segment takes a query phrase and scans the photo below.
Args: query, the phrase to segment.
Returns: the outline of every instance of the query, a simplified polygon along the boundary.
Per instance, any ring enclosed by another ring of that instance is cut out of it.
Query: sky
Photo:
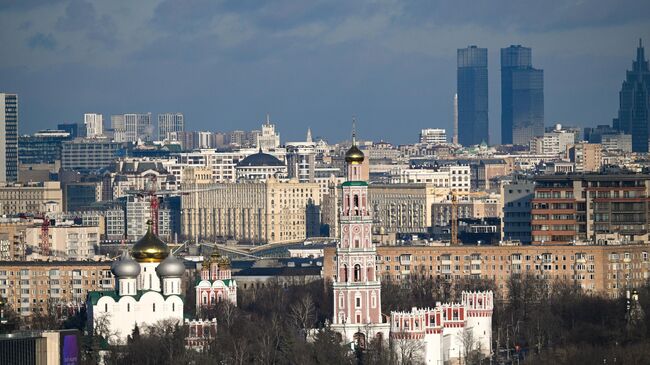
[[[450,135],[453,121],[453,98],[456,88],[456,49],[472,45],[488,48],[490,95],[490,143],[500,142],[500,88],[499,49],[516,43],[533,48],[533,65],[545,71],[545,125],[561,122],[579,126],[610,124],[618,110],[618,91],[636,53],[639,37],[650,45],[650,0],[539,1],[469,0],[446,1],[280,0],[273,1],[239,0],[86,1],[82,0],[0,0],[0,91],[19,93],[20,134],[31,133],[64,122],[81,122],[85,112],[103,113],[107,125],[111,114],[141,112],[184,112],[187,130],[211,130],[258,129],[269,113],[283,140],[303,140],[309,126],[315,135],[334,142],[349,138],[352,116],[356,117],[359,138],[404,143],[415,142],[420,128],[447,128]]]

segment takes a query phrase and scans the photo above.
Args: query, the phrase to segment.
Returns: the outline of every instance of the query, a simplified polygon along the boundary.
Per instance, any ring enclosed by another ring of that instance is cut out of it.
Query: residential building
[[[584,143],[578,143],[568,147],[567,151],[568,159],[575,164],[575,172],[597,172],[600,170],[602,163],[602,144]]]
[[[501,49],[501,103],[502,107],[501,118],[501,144],[527,145],[532,138],[542,136],[544,132],[544,93],[543,70],[532,68],[532,48],[511,45],[513,46]]]
[[[0,261],[0,294],[13,309],[23,316],[27,316],[35,312],[52,313],[67,311],[71,309],[80,310],[89,292],[95,290],[114,288],[113,277],[110,271],[111,261],[69,261]]]
[[[619,95],[620,106],[617,118],[613,119],[613,128],[621,132],[632,136],[632,152],[649,152],[648,141],[650,137],[650,112],[650,70],[648,66],[648,61],[645,59],[644,50],[640,39],[637,51],[636,59],[633,63],[632,70],[628,70]]]
[[[33,224],[30,220],[19,218],[0,218],[0,261],[14,261],[25,260],[27,250],[26,239],[26,229]]]
[[[437,166],[433,168],[419,168],[397,169],[391,172],[391,183],[399,183],[403,184],[422,183],[431,184],[435,187],[440,188],[449,189],[453,191],[464,191],[469,192],[471,187],[471,183],[470,166],[466,165],[460,165],[451,164],[447,165]]]
[[[549,132],[544,132],[542,137],[532,137],[529,141],[529,146],[531,153],[542,155],[554,156],[558,156],[566,154],[567,148],[577,142],[577,135],[573,132],[562,128],[562,125],[557,124],[553,130]]]
[[[505,241],[518,241],[524,244],[530,244],[532,239],[531,234],[531,203],[534,196],[534,182],[530,179],[523,177],[516,177],[512,180],[502,184],[501,192],[503,213],[501,238]]]
[[[60,211],[63,207],[62,191],[59,182],[45,181],[47,182],[34,182],[22,184],[0,184],[0,215],[35,214],[41,214],[49,210],[56,211]]]
[[[433,213],[431,209],[432,205],[437,198],[438,189],[432,184],[412,183],[405,184],[371,184],[368,189],[369,205],[374,218],[373,225],[376,234],[391,235],[394,241],[396,233],[426,233],[432,224]]]
[[[129,114],[115,115],[111,115],[111,124],[114,134],[114,142],[135,142],[139,139],[145,141],[153,141],[154,128],[152,122],[151,113],[127,113]]]
[[[56,257],[68,260],[79,260],[92,259],[99,250],[99,246],[101,233],[99,226],[86,226],[76,225],[72,222],[58,222],[54,225],[50,224],[48,230],[49,256]],[[26,229],[26,241],[27,247],[35,251],[39,252],[43,242],[42,229],[42,225],[38,224]]]
[[[97,139],[93,140],[85,139],[76,139],[71,141],[67,141],[63,143],[61,168],[65,170],[74,170],[83,172],[97,170],[109,167],[117,157],[119,151],[121,147],[120,143]]]
[[[608,174],[583,173],[579,174],[555,175],[543,175],[535,177],[535,196],[531,203],[532,244],[540,245],[567,244],[573,242],[590,242],[596,244],[605,244],[613,237],[622,242],[634,242],[647,239],[650,224],[647,198],[650,192],[650,176],[645,174],[613,173]]]
[[[496,195],[474,196],[466,196],[460,195],[457,199],[457,203],[452,203],[451,197],[445,197],[445,199],[439,200],[432,203],[430,208],[432,217],[431,226],[444,227],[448,227],[451,221],[452,213],[452,207],[456,205],[457,215],[457,219],[473,218],[471,219],[498,218],[502,216],[500,197]]]
[[[258,181],[235,183],[217,183],[199,184],[187,183],[187,189],[193,191],[181,196],[182,223],[181,235],[188,239],[230,239],[255,243],[296,242],[305,239],[315,219],[309,216],[308,205],[320,206],[322,199],[319,185],[315,183],[300,183],[296,180],[282,181],[271,178],[264,181]],[[319,216],[316,221],[320,222]]]
[[[63,182],[63,198],[64,202],[63,207],[63,211],[81,211],[97,209],[97,203],[102,201],[102,181],[72,181],[72,182]]]
[[[463,49],[458,49],[457,54],[457,85],[458,107],[458,141],[461,145],[468,146],[481,144],[482,142],[489,143],[488,104],[488,64],[487,49],[474,46],[470,46]]]
[[[377,272],[381,279],[399,282],[414,279],[436,278],[450,280],[470,279],[475,278],[494,280],[499,294],[507,296],[508,282],[512,275],[531,274],[550,281],[563,280],[574,283],[587,292],[603,295],[615,298],[621,295],[623,288],[637,288],[645,285],[650,275],[650,250],[646,244],[614,245],[558,245],[550,246],[528,245],[511,245],[451,246],[436,243],[427,245],[377,246]],[[328,247],[324,249],[323,278],[334,280],[337,273],[336,248]]]
[[[94,113],[85,113],[84,116],[84,122],[86,133],[86,138],[91,138],[102,137],[104,133],[103,122],[103,115]]]
[[[147,221],[153,218],[151,211],[151,202],[148,196],[129,195],[126,200],[126,238],[130,240],[134,240],[145,235],[147,228]],[[168,240],[172,240],[175,234],[180,233],[180,209],[178,197],[166,197],[160,204],[158,211],[158,222],[156,226],[158,236]]]
[[[419,142],[426,144],[447,144],[446,129],[428,128],[430,129],[422,129],[419,136]]]
[[[184,115],[181,113],[163,113],[158,115],[158,139],[161,140],[169,139],[169,134],[172,132],[181,132],[185,130],[184,119]]]
[[[18,126],[19,122],[18,109],[18,94],[0,93],[0,182],[13,182],[17,180],[18,176]]]

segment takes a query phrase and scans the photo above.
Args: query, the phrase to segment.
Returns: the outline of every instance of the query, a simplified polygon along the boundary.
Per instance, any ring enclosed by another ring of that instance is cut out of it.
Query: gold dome
[[[230,268],[230,259],[226,256],[221,256],[215,249],[211,254],[209,259],[206,260],[206,264],[209,265],[213,263],[216,263],[220,269]]]
[[[148,227],[147,233],[132,247],[132,256],[139,262],[160,262],[166,258],[169,255],[170,251],[169,247],[153,233],[151,221],[147,221]]]
[[[363,162],[364,160],[364,155],[362,151],[355,145],[357,144],[353,144],[351,148],[346,152],[345,157],[345,161],[350,164],[359,164]]]

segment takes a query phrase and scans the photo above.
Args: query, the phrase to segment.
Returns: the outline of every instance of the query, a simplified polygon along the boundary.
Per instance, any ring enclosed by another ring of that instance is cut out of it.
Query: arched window
[[[153,308],[152,307],[154,313],[156,310],[156,305],[154,302],[152,306]]]
[[[372,281],[373,279],[372,271],[372,267],[369,266],[367,269],[367,275],[366,277],[368,281]]]
[[[172,310],[174,313],[175,309],[175,303],[172,303]]]
[[[357,263],[354,267],[354,281],[357,282],[361,280],[361,266],[358,264]]]
[[[130,312],[130,303],[127,303],[127,312]]]
[[[104,307],[106,313],[108,310],[108,305],[109,304],[105,303],[105,309]]]
[[[348,282],[348,268],[346,264],[343,265],[344,271],[344,282]]]
[[[359,199],[358,195],[355,194],[353,200],[354,211],[354,215],[359,215]]]

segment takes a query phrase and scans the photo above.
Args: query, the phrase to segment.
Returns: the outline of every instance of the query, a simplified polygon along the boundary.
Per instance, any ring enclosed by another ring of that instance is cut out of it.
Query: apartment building
[[[7,304],[23,316],[29,315],[36,311],[49,312],[58,308],[83,305],[89,291],[114,289],[114,280],[110,271],[111,261],[0,261],[0,296],[6,299]]]
[[[470,167],[466,165],[446,165],[434,169],[426,168],[419,168],[397,169],[391,172],[391,183],[428,183],[440,188],[447,188],[454,191],[469,192],[471,185],[471,178]]]
[[[63,205],[62,192],[59,182],[37,182],[21,184],[16,183],[0,184],[0,215],[14,215],[24,213],[38,214],[50,210],[57,211],[61,210]]]
[[[0,218],[0,261],[24,260],[26,252],[26,229],[32,224],[28,221],[20,218]]]
[[[82,139],[78,138],[72,141],[63,142],[62,157],[62,168],[66,170],[87,171],[96,170],[109,167],[117,157],[118,151],[121,147],[121,143],[112,142],[106,139]]]
[[[586,241],[598,244],[604,244],[614,236],[624,242],[633,242],[647,239],[650,225],[649,203],[648,199],[650,191],[650,175],[618,173],[614,174],[595,174],[544,175],[535,178],[535,195],[531,203],[531,226],[532,244],[540,245],[565,244],[573,242]]]
[[[650,277],[650,247],[642,244],[607,246],[598,245],[516,246],[457,246],[441,245],[377,246],[377,272],[382,276],[382,280],[392,280],[399,281],[411,278],[440,278],[450,280],[477,278],[493,280],[502,295],[507,289],[507,283],[510,277],[528,272],[551,281],[556,280],[566,280],[573,281],[586,291],[616,297],[620,295],[623,289],[643,286]],[[327,247],[324,251],[323,276],[330,279],[335,275],[335,248]]]
[[[192,240],[201,238],[218,239],[232,239],[256,243],[290,242],[303,240],[309,236],[308,232],[316,232],[314,225],[320,226],[320,207],[322,200],[319,183],[299,183],[297,179],[282,181],[272,178],[262,182],[191,184],[187,187],[190,192],[181,196],[181,235]]]

